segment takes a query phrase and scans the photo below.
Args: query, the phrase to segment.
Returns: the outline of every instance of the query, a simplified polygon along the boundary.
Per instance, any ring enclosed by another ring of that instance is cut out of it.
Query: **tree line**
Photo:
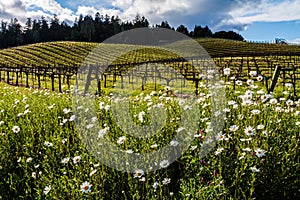
[[[76,18],[74,23],[70,26],[65,21],[60,22],[59,18],[55,14],[49,22],[44,16],[39,19],[34,19],[28,18],[24,26],[21,25],[17,18],[11,19],[10,23],[2,21],[0,29],[0,48],[14,47],[15,46],[41,42],[60,41],[77,41],[100,42],[114,35],[127,30],[144,27],[150,27],[148,20],[143,16],[138,15],[131,21],[124,22],[117,16],[100,15],[100,13],[96,13],[94,17],[87,15],[86,16],[80,15],[78,19]],[[201,38],[205,37],[220,38],[244,41],[244,38],[238,33],[231,31],[221,31],[213,33],[207,26],[203,27],[198,25],[197,24],[191,32],[185,25],[179,25],[177,28],[171,27],[167,21],[162,21],[161,24],[152,25],[156,27],[171,29],[195,38]]]

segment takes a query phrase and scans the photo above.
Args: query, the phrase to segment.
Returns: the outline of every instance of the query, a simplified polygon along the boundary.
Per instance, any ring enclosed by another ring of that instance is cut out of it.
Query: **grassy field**
[[[74,106],[71,95],[67,93],[56,93],[44,88],[51,88],[50,76],[44,79],[41,89],[10,86],[0,82],[0,199],[215,199],[300,199],[299,164],[300,101],[295,98],[292,85],[288,84],[284,87],[277,87],[273,93],[268,94],[261,76],[256,71],[255,65],[259,64],[272,72],[264,56],[258,56],[255,63],[250,59],[251,68],[238,71],[240,57],[215,58],[215,62],[221,66],[220,73],[226,73],[226,68],[231,68],[231,76],[242,73],[242,79],[235,82],[235,90],[231,78],[227,76],[222,77],[221,83],[224,87],[226,94],[222,110],[225,114],[222,131],[214,132],[212,113],[214,101],[212,92],[204,80],[199,82],[199,94],[196,99],[197,125],[191,144],[180,158],[171,164],[159,159],[157,165],[163,165],[162,169],[150,172],[145,169],[138,169],[133,173],[127,173],[115,170],[101,163],[83,142],[87,138],[79,132],[75,122],[81,117],[75,112],[84,108],[80,106]],[[181,129],[179,119],[189,105],[186,100],[180,101],[173,94],[174,90],[155,83],[147,82],[144,89],[134,88],[131,96],[126,99],[132,101],[130,115],[137,125],[151,123],[150,110],[159,107],[165,108],[166,116],[165,122],[155,135],[145,139],[131,136],[118,126],[111,105],[120,99],[111,92],[121,93],[127,90],[116,87],[112,77],[107,77],[107,89],[101,82],[101,87],[106,95],[91,97],[95,102],[96,116],[92,116],[87,126],[102,129],[101,135],[127,153],[146,153],[153,152],[169,144],[174,147],[180,145],[180,141],[174,141],[174,135]],[[79,67],[93,49],[100,44],[79,42],[49,42],[0,50],[0,66],[21,67],[19,66]],[[281,53],[299,53],[300,46],[268,44],[257,44],[215,39],[199,39],[198,41],[208,52],[211,56],[231,54],[232,56],[251,53],[264,53],[273,54],[268,58],[274,61],[274,65],[289,62],[290,57],[278,55]],[[138,51],[133,51],[119,58],[116,63],[127,63],[176,58],[172,53],[163,54],[155,49],[144,48]],[[101,44],[101,48],[96,52],[107,58],[118,53],[122,45]],[[202,148],[210,140],[216,141],[216,146],[204,157],[198,156]],[[85,61],[91,64],[106,62],[92,55]],[[29,85],[36,87],[37,81],[35,75],[29,75]],[[190,80],[184,88],[188,91],[188,85],[194,87],[194,83]],[[26,81],[24,74],[19,83],[24,85]],[[69,92],[65,81],[62,91]],[[11,74],[11,84],[17,79]],[[74,77],[71,81],[71,91],[75,82]],[[295,55],[294,60],[295,66],[299,60]],[[3,71],[0,76],[5,80],[6,76]],[[98,140],[100,135],[90,135]],[[55,88],[59,87],[55,81]],[[280,85],[284,85],[281,79]]]
[[[93,157],[82,142],[81,136],[76,130],[74,121],[77,117],[72,109],[71,96],[67,94],[60,94],[46,90],[37,90],[0,84],[0,195],[1,199],[139,199],[299,199],[299,163],[300,101],[291,101],[289,89],[282,94],[267,95],[260,82],[256,81],[249,85],[244,82],[232,89],[232,82],[226,83],[225,124],[222,132],[215,133],[217,144],[207,156],[201,159],[198,155],[202,144],[207,140],[206,136],[211,129],[211,96],[208,89],[203,86],[198,97],[199,123],[194,140],[186,152],[176,161],[157,171],[146,173],[137,172],[132,174],[117,171],[106,166]],[[139,106],[134,108],[131,112],[138,114],[156,105],[164,105],[169,107],[170,111],[167,118],[167,123],[158,135],[148,140],[136,139],[121,131],[113,121],[111,110],[103,105],[110,105],[117,97],[111,96],[95,97],[98,121],[101,126],[110,127],[105,136],[112,142],[129,153],[134,152],[151,152],[171,142],[178,125],[173,119],[177,117],[181,111],[173,97],[169,97],[165,89],[161,87],[161,91],[154,92],[147,90],[132,97]],[[140,118],[134,117],[136,123],[141,123]],[[127,137],[124,142],[120,142],[123,136]]]

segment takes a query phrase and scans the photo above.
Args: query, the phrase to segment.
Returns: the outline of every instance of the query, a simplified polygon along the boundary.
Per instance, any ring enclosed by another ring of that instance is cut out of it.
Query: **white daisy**
[[[90,176],[94,175],[97,171],[97,169],[95,169],[91,171],[89,175]]]
[[[72,115],[69,120],[70,121],[74,121],[76,117],[75,115]]]
[[[171,179],[169,178],[164,178],[162,182],[164,186],[165,185],[166,185],[170,183],[171,181]]]
[[[105,103],[104,102],[100,102],[99,104],[99,108],[102,109],[104,109],[104,105]]]
[[[250,126],[249,126],[245,128],[244,131],[247,136],[251,136],[254,135],[254,129]]]
[[[218,148],[215,153],[215,155],[217,155],[221,153],[224,149],[225,148]]]
[[[228,100],[228,105],[235,105],[237,103],[235,101],[231,100],[229,102]]]
[[[253,172],[260,172],[260,169],[256,168],[256,166],[252,167],[250,167],[250,170]]]
[[[170,164],[168,160],[164,160],[160,162],[160,167],[165,168],[167,168],[169,165]]]
[[[143,117],[145,114],[145,112],[143,111],[139,113],[138,116],[139,121],[142,123],[144,122],[144,118]]]
[[[239,120],[241,120],[245,117],[244,116],[243,114],[239,114],[238,117]]]
[[[230,74],[231,69],[229,68],[225,68],[223,71],[225,76],[229,76]]]
[[[253,77],[253,76],[257,76],[257,71],[251,71],[250,70],[249,75]]]
[[[264,129],[265,126],[263,125],[259,125],[258,124],[257,129],[260,130]]]
[[[86,181],[82,183],[80,187],[82,192],[85,193],[87,193],[91,191],[91,189],[92,185],[88,182]]]
[[[248,148],[244,148],[241,150],[249,152],[252,151],[251,148],[247,147]]]
[[[134,152],[134,151],[130,149],[125,151],[125,152],[129,154],[135,153]]]
[[[95,125],[93,124],[89,124],[85,127],[88,129],[90,129]]]
[[[61,160],[61,163],[65,164],[69,162],[70,158],[68,157],[64,158]]]
[[[191,146],[190,149],[192,151],[196,149],[197,147],[197,145],[193,145],[195,146]]]
[[[107,111],[110,110],[110,105],[107,105],[103,108]]]
[[[62,143],[63,145],[66,141],[67,143],[67,138],[63,138],[65,139],[62,139]]]
[[[152,186],[155,190],[158,186],[158,183],[159,182],[155,181]]]
[[[288,87],[286,88],[290,89],[294,86],[293,85],[292,83],[285,83],[285,87]]]
[[[99,130],[98,134],[98,138],[102,138],[106,135],[108,130],[109,130],[109,127],[106,127],[104,128],[100,130]]]
[[[67,114],[72,111],[70,110],[72,109],[69,109],[65,108],[64,110],[63,108],[63,112],[66,114]]]
[[[117,143],[119,144],[123,144],[125,142],[126,138],[126,136],[122,136],[118,138]]]
[[[53,145],[53,143],[46,141],[45,140],[44,145],[47,147],[52,147]]]
[[[216,139],[217,141],[228,140],[228,139],[225,134],[219,133],[218,133],[216,137]]]
[[[229,127],[229,130],[233,132],[237,131],[239,127],[235,125],[233,125]]]
[[[184,130],[186,128],[183,127],[181,127],[177,129],[176,132],[178,133]]]
[[[20,131],[20,127],[18,126],[14,126],[12,129],[12,130],[14,133],[18,133]]]
[[[254,110],[253,110],[250,112],[254,115],[256,115],[260,114],[261,111],[256,109]]]
[[[139,179],[139,181],[144,182],[147,180],[145,179],[147,178],[143,177]]]
[[[43,193],[44,191],[45,196],[46,195],[50,192],[51,188],[51,185],[49,185],[45,187]]]
[[[246,83],[248,84],[246,85],[253,85],[254,83],[254,81],[250,79],[248,79]]]
[[[242,81],[241,80],[237,80],[236,83],[236,85],[241,86],[242,85]]]
[[[256,155],[257,157],[261,157],[265,156],[265,151],[259,148],[255,150]]]
[[[287,100],[286,103],[287,106],[291,106],[295,103],[291,100]]]
[[[170,143],[170,146],[176,146],[180,143],[178,141],[174,140],[173,139]]]
[[[158,182],[154,182],[152,186],[155,190],[159,185],[159,183]]]
[[[269,95],[265,94],[261,96],[261,99],[263,103],[267,101],[269,99]]]
[[[273,104],[277,104],[278,102],[278,100],[273,98],[273,99],[270,100],[270,103]]]
[[[134,174],[134,178],[141,178],[144,174],[144,170],[141,169],[137,169]]]
[[[264,77],[260,75],[256,78],[258,80],[256,81],[260,81],[259,82],[263,80],[264,78]]]
[[[73,159],[73,163],[76,164],[79,162],[80,162],[81,158],[81,156],[75,156]]]

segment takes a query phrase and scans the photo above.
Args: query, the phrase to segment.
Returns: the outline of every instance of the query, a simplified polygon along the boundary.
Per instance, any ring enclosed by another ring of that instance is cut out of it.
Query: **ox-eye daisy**
[[[91,189],[92,185],[88,182],[86,181],[82,183],[80,187],[82,192],[87,193],[91,191]]]

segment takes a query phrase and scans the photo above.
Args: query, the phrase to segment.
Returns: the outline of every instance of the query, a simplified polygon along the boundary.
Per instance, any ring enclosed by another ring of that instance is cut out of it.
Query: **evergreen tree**
[[[176,31],[186,35],[189,35],[189,31],[188,31],[187,27],[183,26],[185,25],[181,25],[177,27]]]
[[[94,36],[95,30],[95,29],[92,17],[91,16],[87,16],[83,19],[85,20],[81,23],[80,29],[80,33],[84,40],[91,41],[92,39],[93,34]]]

